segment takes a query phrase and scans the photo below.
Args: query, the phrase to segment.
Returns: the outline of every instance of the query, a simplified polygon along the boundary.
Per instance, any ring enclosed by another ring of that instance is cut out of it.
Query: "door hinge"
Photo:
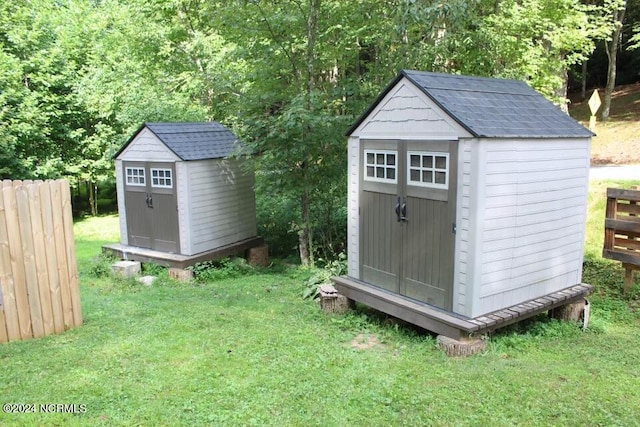
[[[453,223],[452,226],[452,233],[455,234],[456,234],[457,228],[456,223]]]

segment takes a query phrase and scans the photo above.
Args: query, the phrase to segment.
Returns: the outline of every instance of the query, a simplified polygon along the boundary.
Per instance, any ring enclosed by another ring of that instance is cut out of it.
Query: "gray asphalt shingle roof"
[[[581,125],[522,81],[446,74],[416,71],[402,70],[371,107],[356,123],[348,133],[352,133],[393,86],[405,77],[413,83],[458,123],[476,137],[546,138],[565,137],[591,137],[593,133]]]
[[[236,151],[242,144],[235,135],[220,123],[214,122],[179,123],[144,123],[140,128],[129,140],[120,151],[121,152],[135,137],[140,131],[146,127],[155,135],[172,151],[181,159],[186,161],[219,158],[224,158]]]

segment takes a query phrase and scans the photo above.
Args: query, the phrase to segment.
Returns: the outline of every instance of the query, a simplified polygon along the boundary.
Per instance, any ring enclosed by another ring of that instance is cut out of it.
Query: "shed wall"
[[[472,136],[449,116],[408,79],[403,78],[376,106],[358,128],[353,131],[351,135],[366,139],[419,140],[423,139],[434,140],[455,140],[462,136]]]
[[[470,213],[473,188],[472,184],[478,181],[478,176],[472,176],[473,169],[473,148],[477,141],[466,139],[460,141],[458,146],[459,152],[458,157],[459,161],[457,199],[456,204],[457,208],[456,221],[457,228],[455,244],[455,255],[454,282],[452,311],[462,314],[467,314],[467,308],[472,306],[473,292],[467,285],[469,281],[469,274],[472,267],[470,263],[471,259],[472,231],[471,223],[472,217]]]
[[[462,313],[474,317],[572,286],[581,282],[581,277],[588,184],[589,158],[589,140],[483,140],[461,144],[463,164],[461,170],[463,184],[460,215],[461,240],[458,249],[458,272],[457,293],[465,295],[464,301],[469,303]]]
[[[122,153],[118,154],[117,160],[151,162],[174,162],[182,160],[177,156],[149,130],[145,128],[132,140]]]
[[[182,161],[175,164],[176,182],[176,190],[178,213],[178,220],[179,236],[180,252],[185,255],[193,255],[192,246],[191,217],[191,205],[190,176],[189,178],[191,168],[197,168],[198,163],[202,163],[205,161],[196,161],[188,162]]]
[[[184,247],[190,248],[188,255],[194,254],[256,236],[257,232],[255,214],[254,177],[253,173],[246,173],[241,170],[239,161],[234,159],[216,159],[189,163],[188,178],[188,189],[181,196],[179,200],[179,209],[189,214],[190,244]]]
[[[117,202],[119,215],[120,237],[121,244],[128,245],[128,239],[126,215],[126,210],[125,199],[123,162],[122,160],[116,159],[115,162],[116,189],[117,195]]]
[[[348,275],[359,280],[359,258],[360,260],[359,247],[359,183],[360,154],[359,139],[355,137],[350,137],[348,141],[348,197],[347,201],[348,215],[347,233],[348,251]]]

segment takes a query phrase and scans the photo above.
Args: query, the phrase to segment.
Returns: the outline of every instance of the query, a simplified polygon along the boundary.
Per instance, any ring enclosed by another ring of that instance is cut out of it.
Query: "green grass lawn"
[[[82,404],[87,411],[77,414],[48,413],[0,414],[0,425],[119,425],[136,426],[247,425],[387,426],[395,425],[474,426],[552,425],[623,426],[638,425],[640,418],[640,322],[638,293],[623,298],[617,290],[623,282],[620,268],[614,263],[599,259],[604,204],[600,197],[607,183],[592,183],[584,281],[592,280],[597,289],[592,298],[592,320],[588,331],[541,317],[490,336],[488,352],[464,359],[448,358],[436,348],[434,336],[389,319],[363,307],[344,316],[325,316],[314,302],[300,298],[306,279],[313,273],[300,268],[281,265],[265,270],[227,269],[219,272],[217,280],[191,284],[171,282],[163,271],[157,283],[150,287],[104,275],[105,262],[95,258],[104,242],[118,240],[117,217],[107,216],[80,221],[75,225],[84,325],[57,336],[0,345],[0,403],[45,404]]]

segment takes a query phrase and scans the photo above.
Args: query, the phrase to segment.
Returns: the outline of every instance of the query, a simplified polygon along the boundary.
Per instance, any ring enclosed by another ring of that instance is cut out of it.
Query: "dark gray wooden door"
[[[365,281],[403,295],[446,309],[451,309],[453,274],[456,171],[457,143],[450,142],[363,141],[360,205],[360,227],[361,277]]]
[[[124,176],[127,228],[129,244],[133,246],[148,248],[165,252],[179,253],[179,235],[175,172],[174,164],[168,163],[158,163],[124,162]]]

